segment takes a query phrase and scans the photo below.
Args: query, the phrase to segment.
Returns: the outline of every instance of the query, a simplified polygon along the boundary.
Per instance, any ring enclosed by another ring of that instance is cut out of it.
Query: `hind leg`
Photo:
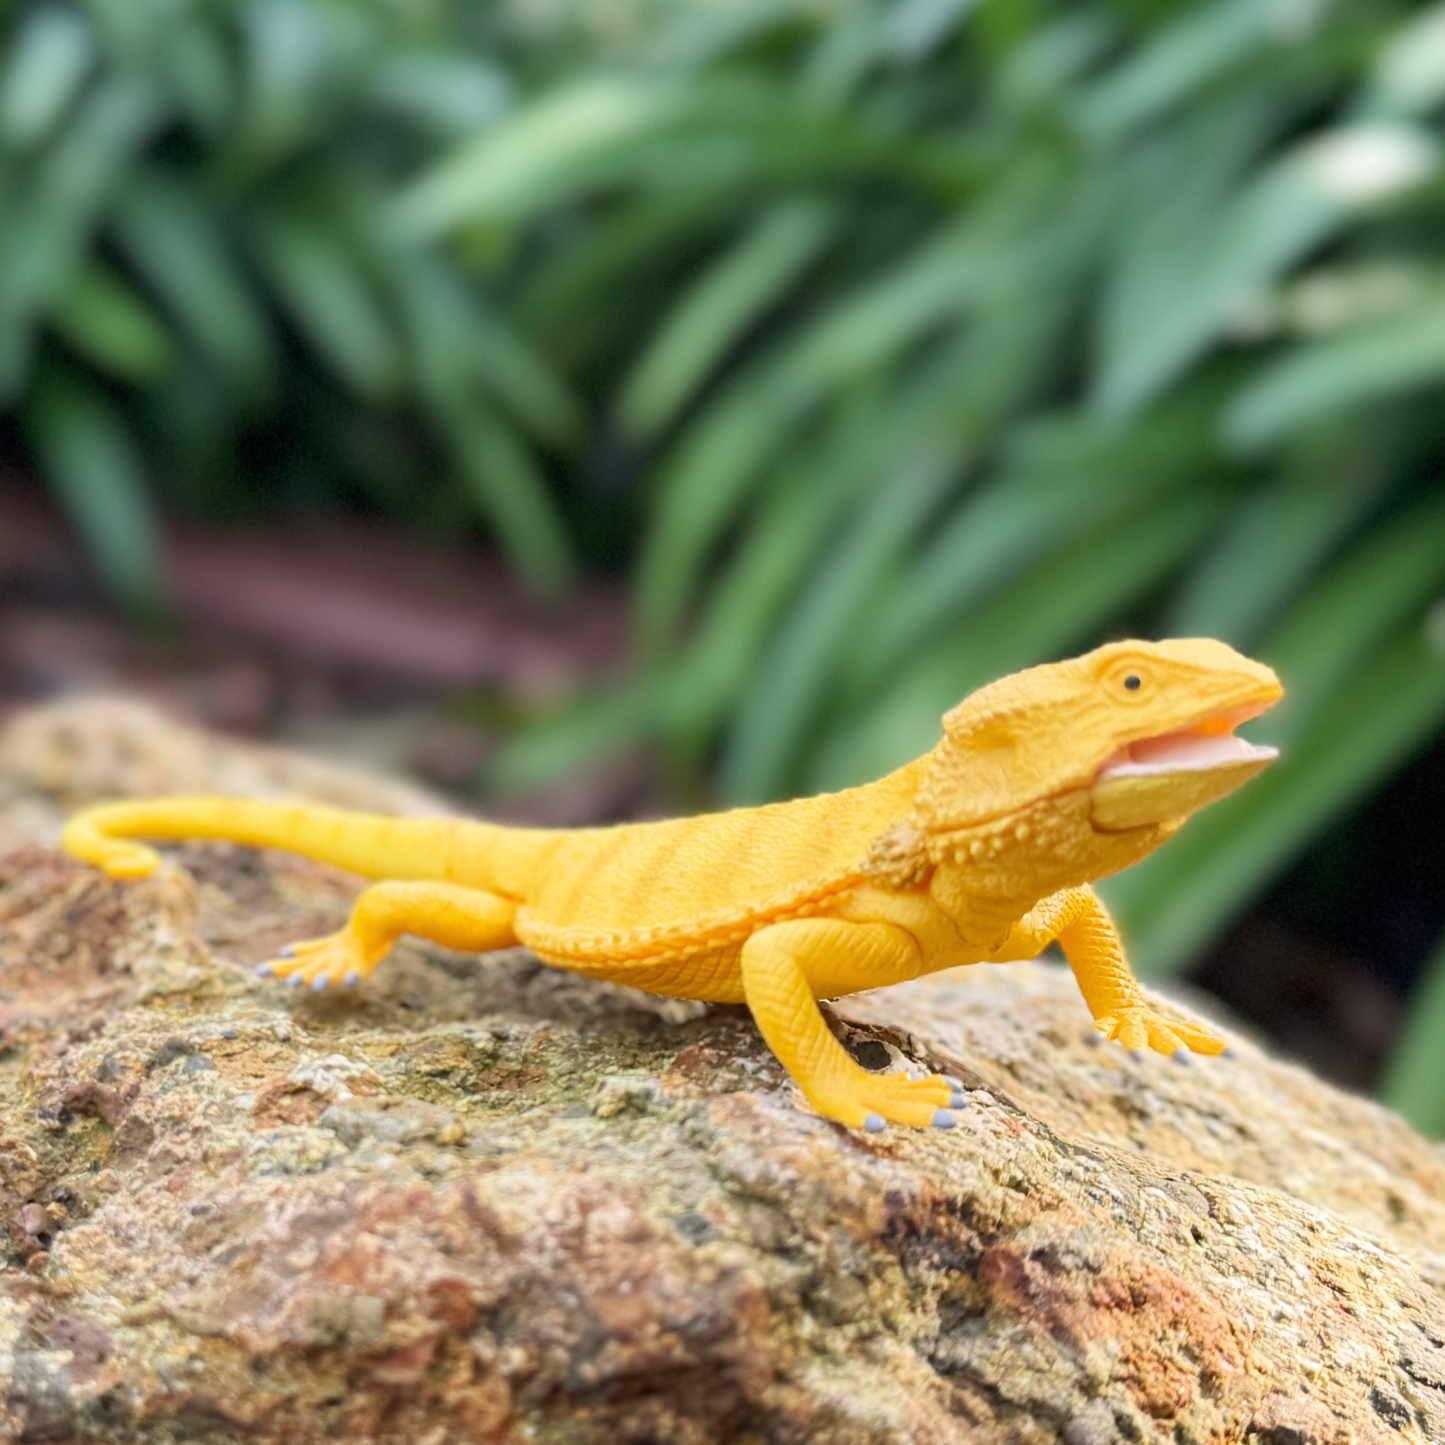
[[[512,926],[516,904],[496,894],[446,883],[410,882],[382,882],[364,890],[346,926],[334,934],[290,945],[282,958],[261,966],[260,972],[274,974],[296,986],[307,984],[318,991],[332,984],[354,985],[369,975],[403,933],[411,933],[456,950],[482,952],[513,946],[518,941]]]

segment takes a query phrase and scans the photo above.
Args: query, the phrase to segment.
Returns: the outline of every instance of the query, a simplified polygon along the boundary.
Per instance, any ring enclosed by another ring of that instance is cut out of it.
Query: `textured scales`
[[[314,808],[207,798],[112,804],[80,814],[65,831],[66,847],[117,877],[140,877],[160,865],[156,851],[131,839],[219,838],[292,850],[375,878],[338,934],[297,944],[265,971],[317,988],[363,980],[402,933],[417,933],[449,947],[485,951],[523,942],[550,964],[669,995],[748,1004],[762,1032],[816,1110],[849,1126],[877,1130],[888,1122],[947,1128],[964,1102],[957,1079],[866,1072],[830,1034],[816,1001],[961,964],[1029,957],[1058,939],[1100,1030],[1132,1050],[1220,1052],[1223,1043],[1202,1026],[1164,1015],[1146,1001],[1130,973],[1116,930],[1088,884],[1143,858],[1199,808],[1237,787],[1275,755],[1233,736],[1233,727],[1282,695],[1274,673],[1215,641],[1115,642],[1077,659],[1026,670],[985,687],[943,718],[944,737],[930,753],[874,784],[760,808],[652,823],[574,830],[510,829],[468,820],[399,820]]]
[[[923,767],[919,761],[875,783],[842,792],[755,808],[647,824],[580,830],[564,834],[517,915],[518,938],[541,953],[585,960],[599,956],[635,959],[741,941],[764,922],[815,913],[824,901],[865,880],[869,847],[915,797]],[[699,880],[709,880],[701,898]]]

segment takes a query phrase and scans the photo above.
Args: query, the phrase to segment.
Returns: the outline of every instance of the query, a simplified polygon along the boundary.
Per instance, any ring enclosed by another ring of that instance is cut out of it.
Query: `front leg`
[[[959,1082],[937,1074],[920,1079],[872,1073],[859,1066],[830,1032],[815,1001],[820,984],[828,992],[861,990],[900,976],[918,973],[917,945],[909,933],[890,924],[849,922],[835,919],[803,919],[773,924],[755,932],[742,947],[741,966],[746,1000],[765,1039],[818,1112],[851,1127],[880,1131],[887,1120],[916,1127],[951,1127],[955,1121],[949,1110],[965,1103]]]
[[[516,904],[495,894],[446,883],[418,882],[383,882],[366,889],[358,899],[346,927],[333,934],[288,946],[282,958],[261,966],[260,972],[274,974],[297,986],[307,984],[318,991],[333,983],[353,985],[370,974],[402,933],[410,933],[461,951],[484,952],[508,947],[518,943],[513,927]]]
[[[1203,1054],[1219,1054],[1226,1043],[1205,1027],[1166,1015],[1146,1000],[1130,970],[1118,931],[1100,900],[1089,887],[1066,889],[1039,902],[1011,933],[1006,947],[1010,956],[1019,957],[1038,952],[1055,938],[1060,942],[1098,1029],[1132,1051],[1147,1047],[1172,1055],[1184,1049]]]

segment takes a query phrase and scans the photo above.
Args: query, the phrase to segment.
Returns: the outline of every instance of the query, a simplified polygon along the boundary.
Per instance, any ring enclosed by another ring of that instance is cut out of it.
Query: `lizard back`
[[[697,817],[558,833],[535,873],[516,917],[517,937],[542,954],[559,958],[646,957],[725,942],[730,934],[742,936],[763,919],[807,911],[809,905],[855,884],[870,845],[910,809],[926,757],[872,784],[827,795]]]

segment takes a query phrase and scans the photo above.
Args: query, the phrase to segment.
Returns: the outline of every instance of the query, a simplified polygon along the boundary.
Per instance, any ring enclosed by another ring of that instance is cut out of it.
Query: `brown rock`
[[[0,861],[0,1193],[10,1249],[0,1284],[0,1440],[159,1441],[630,1442],[640,1445],[1115,1445],[1377,1445],[1445,1439],[1445,1157],[1392,1116],[1242,1042],[1236,1058],[1179,1064],[1094,1046],[1073,981],[1049,965],[977,968],[846,1001],[835,1010],[841,1035],[871,1066],[942,1066],[966,1079],[971,1103],[952,1132],[852,1134],[807,1113],[741,1009],[696,1014],[540,967],[519,950],[474,961],[411,943],[357,996],[299,996],[257,979],[248,967],[282,941],[340,921],[351,881],[282,854],[188,845],[158,878],[114,885],[47,848],[66,808],[119,786],[103,716],[74,706],[21,717],[0,740],[0,828],[19,848]],[[193,788],[196,758],[215,766],[213,784],[402,807],[392,786],[174,730],[123,709],[128,777]]]

